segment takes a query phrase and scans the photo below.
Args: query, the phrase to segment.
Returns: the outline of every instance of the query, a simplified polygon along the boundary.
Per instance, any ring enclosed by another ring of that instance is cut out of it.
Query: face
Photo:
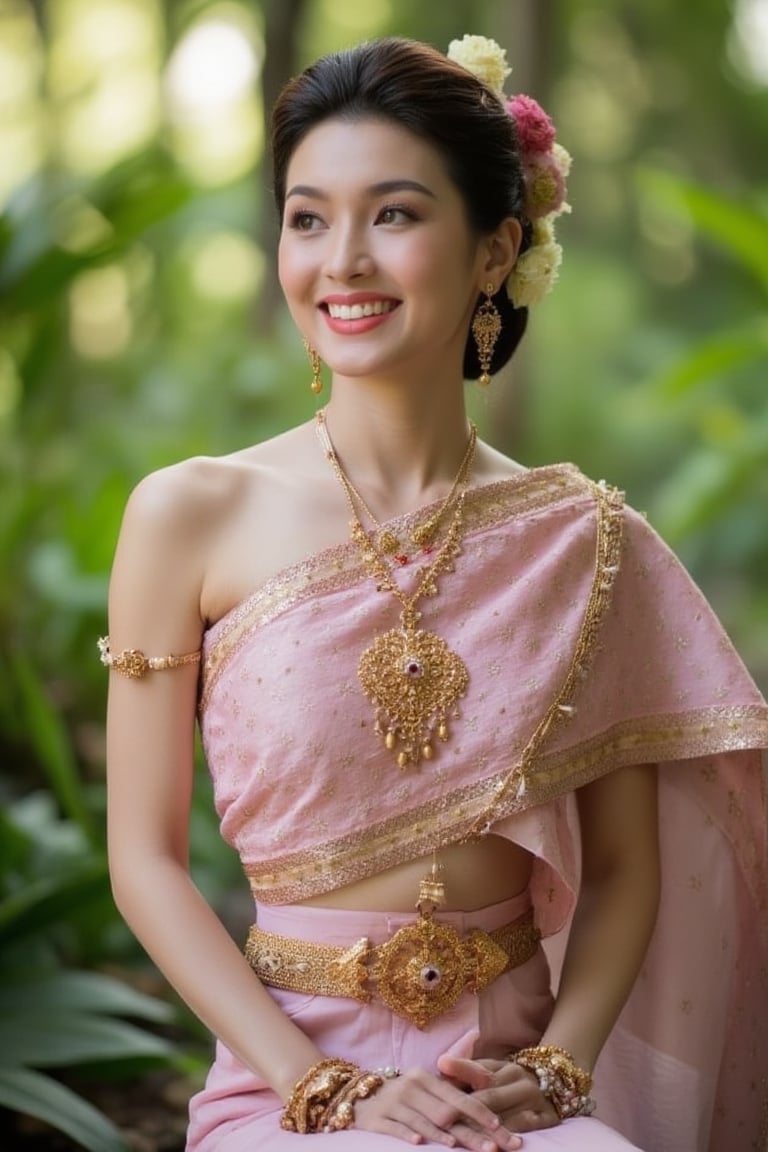
[[[487,281],[491,240],[474,235],[468,224],[464,204],[436,149],[406,130],[380,119],[354,122],[327,120],[309,132],[294,152],[288,167],[284,218],[279,249],[280,281],[293,317],[299,329],[336,374],[354,377],[370,374],[460,371],[467,330],[477,297]]]

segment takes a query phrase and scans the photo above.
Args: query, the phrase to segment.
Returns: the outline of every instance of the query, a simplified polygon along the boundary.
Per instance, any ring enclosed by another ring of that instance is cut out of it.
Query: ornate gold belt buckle
[[[395,1014],[410,1021],[421,1030],[453,1006],[465,990],[479,993],[509,966],[509,956],[487,933],[475,928],[463,938],[454,928],[423,915],[415,923],[399,929],[388,942],[375,948],[370,975],[376,984],[379,997]]]

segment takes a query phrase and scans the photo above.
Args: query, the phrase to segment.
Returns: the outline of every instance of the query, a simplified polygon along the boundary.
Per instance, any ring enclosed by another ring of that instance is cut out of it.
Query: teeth
[[[368,302],[361,304],[348,305],[329,303],[328,310],[331,317],[344,320],[355,320],[385,313],[391,311],[394,306],[391,301],[380,300]]]

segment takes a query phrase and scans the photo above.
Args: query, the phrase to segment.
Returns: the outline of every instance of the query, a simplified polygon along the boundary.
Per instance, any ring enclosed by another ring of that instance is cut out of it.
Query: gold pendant
[[[398,766],[403,768],[434,756],[433,738],[436,730],[439,739],[448,740],[447,716],[466,691],[469,679],[466,666],[438,635],[406,627],[383,633],[362,655],[357,670],[363,690],[378,710],[376,731],[384,737],[386,748],[396,753]]]
[[[425,914],[430,915],[438,908],[446,904],[445,884],[441,876],[439,865],[433,864],[431,873],[420,881],[417,909]]]

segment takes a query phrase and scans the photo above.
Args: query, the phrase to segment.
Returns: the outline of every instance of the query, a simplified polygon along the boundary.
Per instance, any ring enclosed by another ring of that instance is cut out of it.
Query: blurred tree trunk
[[[504,89],[510,94],[524,92],[533,96],[548,108],[555,64],[559,0],[496,0],[489,13],[491,33],[506,50],[508,63],[513,69]],[[519,455],[522,446],[526,441],[526,419],[528,390],[535,381],[535,368],[530,367],[531,329],[537,320],[535,307],[529,315],[529,330],[511,362],[494,383],[490,406],[490,436],[495,446],[515,457]]]
[[[279,232],[272,200],[272,164],[269,144],[271,113],[281,88],[297,69],[299,27],[307,5],[307,0],[263,0],[265,55],[261,78],[265,146],[258,175],[261,185],[262,196],[256,239],[266,259],[264,282],[254,318],[256,331],[260,334],[266,334],[271,330],[282,299],[278,281],[276,251]]]

